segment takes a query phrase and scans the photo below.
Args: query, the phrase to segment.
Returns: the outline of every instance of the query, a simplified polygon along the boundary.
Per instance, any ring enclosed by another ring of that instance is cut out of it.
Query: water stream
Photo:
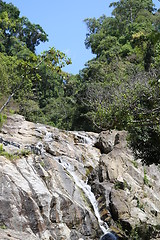
[[[57,160],[59,164],[61,164],[63,167],[72,177],[77,187],[79,187],[84,193],[89,200],[92,206],[96,217],[98,221],[99,225],[101,229],[104,234],[108,233],[109,229],[107,223],[102,220],[101,219],[98,207],[98,203],[92,191],[91,190],[91,186],[89,185],[77,176],[74,170],[74,166],[70,165],[70,164],[65,162],[64,159],[58,158]],[[79,138],[79,141],[84,144],[89,144],[90,146],[93,142],[93,139],[90,138],[83,133],[78,133],[74,132],[77,138]],[[48,132],[46,128],[42,129],[45,131],[45,142],[49,142],[53,140],[52,137],[52,133]]]
[[[59,162],[63,167],[72,177],[77,187],[78,187],[84,192],[86,196],[89,200],[94,210],[95,215],[97,218],[99,225],[101,229],[104,234],[107,233],[109,228],[106,222],[102,221],[100,215],[98,207],[98,204],[96,199],[92,191],[91,192],[91,187],[81,179],[77,176],[74,170],[73,166],[70,165],[70,164],[60,161]]]

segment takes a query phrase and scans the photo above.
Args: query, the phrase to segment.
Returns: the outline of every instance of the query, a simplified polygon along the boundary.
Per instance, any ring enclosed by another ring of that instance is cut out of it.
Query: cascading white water
[[[96,199],[92,191],[91,192],[91,187],[81,179],[77,176],[74,170],[74,166],[72,166],[68,163],[65,162],[63,158],[63,162],[60,158],[58,159],[57,159],[59,164],[61,164],[66,171],[71,175],[77,187],[78,187],[84,192],[86,196],[89,200],[93,208],[95,215],[97,218],[99,225],[101,229],[104,234],[108,233],[109,229],[107,223],[102,220],[101,219],[98,207],[98,204]],[[87,144],[91,145],[93,142],[93,140],[84,134],[77,133],[76,136],[81,138],[83,144]],[[52,141],[53,140],[52,135],[52,133],[48,132],[46,128],[44,126],[43,129],[45,132],[45,141],[48,142]]]
[[[74,133],[75,138],[77,138],[78,142],[84,144],[92,145],[93,144],[93,140],[90,135],[89,137],[85,132],[78,132],[74,131],[73,133]]]
[[[98,204],[96,199],[92,191],[91,192],[91,187],[76,175],[73,167],[69,164],[62,161],[58,161],[63,167],[72,177],[73,178],[76,185],[83,191],[90,201],[93,207],[95,215],[96,216],[99,223],[99,225],[101,229],[104,234],[108,232],[109,227],[108,226],[105,222],[101,220],[98,208]]]

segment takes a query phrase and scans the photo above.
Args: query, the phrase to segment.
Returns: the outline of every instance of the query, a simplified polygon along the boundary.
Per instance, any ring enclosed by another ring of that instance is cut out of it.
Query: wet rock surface
[[[158,166],[142,166],[140,161],[135,162],[131,151],[128,149],[126,139],[126,132],[108,131],[99,134],[95,133],[63,131],[49,126],[28,122],[21,116],[18,115],[9,116],[0,133],[0,141],[6,154],[1,154],[0,159],[0,239],[13,240],[21,239],[36,240],[83,240],[99,240],[104,233],[103,229],[109,229],[117,234],[120,239],[135,239],[133,235],[139,234],[139,239],[160,239],[160,171]],[[97,208],[101,219],[100,220],[96,213]],[[92,207],[96,203],[96,208]],[[94,192],[95,199],[92,197]]]

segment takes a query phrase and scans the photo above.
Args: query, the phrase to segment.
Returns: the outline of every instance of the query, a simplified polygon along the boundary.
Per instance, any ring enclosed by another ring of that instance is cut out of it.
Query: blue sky
[[[86,24],[82,21],[86,18],[99,17],[104,14],[110,17],[112,9],[108,7],[110,3],[116,0],[44,0],[5,0],[5,2],[10,3],[10,2],[19,8],[22,16],[26,16],[32,23],[39,24],[44,30],[48,34],[49,42],[45,43],[46,44],[41,43],[36,52],[39,53],[49,49],[49,47],[54,47],[59,50],[67,54],[68,57],[71,57],[72,61],[72,65],[67,66],[64,70],[70,73],[77,74],[83,68],[85,63],[90,59],[93,58],[91,51],[86,49],[84,44],[85,38],[87,31]],[[160,8],[160,2],[156,0],[152,2],[154,2],[157,8]]]

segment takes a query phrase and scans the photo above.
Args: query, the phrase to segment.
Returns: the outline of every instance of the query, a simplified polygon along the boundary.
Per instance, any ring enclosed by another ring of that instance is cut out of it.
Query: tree
[[[33,52],[35,52],[35,48],[41,43],[39,42],[44,42],[48,41],[47,35],[40,25],[38,24],[33,24],[25,17],[23,17],[19,19],[17,26],[17,30],[14,35],[15,37],[19,38],[22,42],[26,43],[27,48],[31,50]]]
[[[119,0],[121,1],[114,2],[110,4],[110,7],[114,7],[114,10],[112,11],[112,15],[115,16],[116,20],[117,18],[119,22],[123,24],[127,24],[127,25],[131,23],[135,22],[138,16],[141,11],[147,11],[151,13],[155,10],[154,5],[152,1],[153,0]]]
[[[40,25],[36,24],[32,24],[26,17],[20,17],[20,12],[12,3],[8,4],[2,1],[0,3],[0,25],[1,39],[1,43],[4,47],[6,52],[10,55],[14,55],[11,49],[14,45],[14,49],[18,51],[20,47],[21,48],[26,47],[24,46],[25,44],[27,48],[33,52],[35,52],[35,48],[42,42],[44,42],[48,41],[47,35]],[[19,41],[16,40],[18,39]]]
[[[19,108],[19,113],[24,114],[28,120],[45,122],[50,120],[49,116],[45,116],[46,109],[51,102],[51,99],[55,98],[53,102],[57,99],[62,99],[64,95],[64,84],[63,79],[67,74],[62,71],[62,67],[71,63],[71,60],[63,53],[55,48],[51,48],[40,55],[35,55],[35,49],[40,43],[48,40],[47,35],[41,27],[40,25],[31,23],[26,17],[20,17],[20,11],[13,5],[0,1],[0,58],[1,62],[0,67],[1,77],[0,81],[1,91],[1,95],[3,99],[7,99],[0,109],[1,113],[10,102],[12,98],[18,102]],[[60,115],[58,120],[57,118],[57,126],[60,120]],[[62,100],[62,106],[64,101]]]
[[[156,10],[151,0],[140,1],[136,0],[133,1],[129,0],[123,0],[109,4],[110,7],[114,7],[112,14],[115,17],[109,17],[103,16],[98,19],[93,18],[87,19],[85,21],[87,25],[88,31],[85,42],[87,48],[91,48],[92,52],[97,55],[95,56],[109,63],[113,60],[122,58],[133,59],[133,57],[142,64],[143,60],[143,65],[148,71],[152,61],[151,57],[153,53],[152,49],[154,44],[151,40],[150,36],[158,32],[158,21],[155,19],[159,19],[155,13]],[[139,40],[139,44],[135,39]]]
[[[126,129],[130,135],[130,144],[136,156],[141,158],[143,162],[150,163],[154,162],[159,163],[159,147],[158,149],[159,139],[160,110],[159,103],[159,78],[160,74],[159,70],[160,62],[160,16],[158,11],[154,7],[152,0],[137,1],[139,0],[120,0],[109,5],[114,8],[112,13],[113,17],[109,17],[103,16],[98,19],[85,19],[88,29],[85,42],[87,48],[91,48],[96,57],[88,62],[80,75],[82,84],[78,95],[78,100],[83,111],[84,121],[90,120],[90,124],[92,124],[92,129],[98,131],[115,128],[120,129]],[[157,137],[157,143],[154,141]]]

